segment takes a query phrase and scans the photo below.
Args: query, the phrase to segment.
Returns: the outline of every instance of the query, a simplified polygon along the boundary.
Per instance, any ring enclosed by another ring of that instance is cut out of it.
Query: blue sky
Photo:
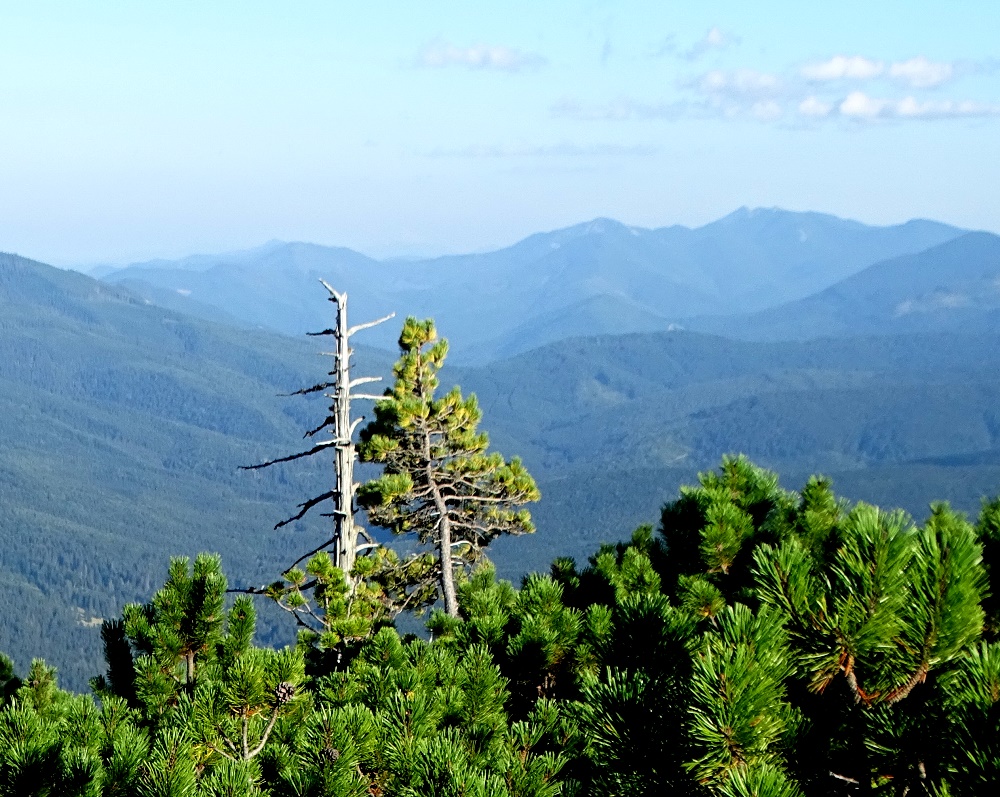
[[[822,211],[877,224],[924,217],[1000,232],[1000,3],[990,2],[601,2],[411,2],[111,0],[65,2],[0,0],[0,249],[59,264],[111,262],[249,247],[274,238],[344,245],[378,256],[468,251],[503,246],[531,233],[606,215],[634,225],[704,224],[743,205]]]

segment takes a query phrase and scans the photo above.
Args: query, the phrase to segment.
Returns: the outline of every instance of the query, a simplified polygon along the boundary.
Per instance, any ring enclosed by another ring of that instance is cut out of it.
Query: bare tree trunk
[[[327,395],[332,401],[335,482],[332,494],[334,503],[333,562],[343,573],[352,594],[356,586],[352,574],[357,554],[358,529],[354,523],[354,498],[357,486],[353,478],[354,464],[357,456],[352,434],[360,420],[351,421],[351,389],[360,384],[382,381],[377,377],[362,377],[352,381],[350,377],[350,360],[352,353],[349,343],[350,338],[355,332],[372,327],[392,318],[394,314],[352,328],[348,327],[347,306],[347,294],[338,292],[321,279],[337,309],[337,325],[323,334],[332,334],[335,340],[333,380],[333,393]],[[381,397],[367,394],[356,394],[352,397],[376,400]]]
[[[300,504],[297,513],[275,525],[276,529],[302,519],[308,511],[330,499],[334,503],[332,535],[325,542],[298,558],[282,575],[286,574],[305,560],[322,551],[330,551],[332,563],[344,573],[351,596],[357,585],[352,574],[358,551],[358,535],[364,531],[354,524],[354,501],[357,485],[354,481],[354,465],[357,455],[352,435],[363,418],[351,420],[351,398],[379,401],[383,396],[364,393],[350,393],[355,386],[381,381],[381,377],[350,378],[350,359],[353,352],[348,341],[356,332],[376,326],[394,317],[394,313],[371,322],[349,327],[347,315],[347,294],[339,292],[322,279],[321,283],[329,294],[329,300],[337,306],[336,324],[332,327],[309,335],[332,336],[335,341],[334,351],[323,353],[334,357],[334,365],[329,374],[331,380],[295,392],[298,396],[329,390],[322,395],[331,400],[325,421],[305,435],[311,437],[325,431],[332,432],[332,439],[318,441],[310,449],[242,468],[249,470],[265,468],[278,463],[290,462],[334,449],[334,485],[331,489]],[[262,589],[237,590],[253,593],[262,593]],[[300,619],[299,609],[292,609]],[[306,589],[316,585],[314,579]]]
[[[432,455],[431,433],[425,418],[421,424],[423,454],[425,465],[425,477],[432,494],[436,512],[438,513],[439,547],[439,558],[441,569],[441,580],[440,584],[447,614],[452,617],[459,617],[457,596],[454,581],[454,572],[451,545],[452,541],[451,527],[447,504],[442,495],[434,470],[434,461]],[[424,395],[429,392],[419,377],[420,369],[418,366],[418,388],[425,402],[429,402],[433,395]]]
[[[336,440],[334,510],[334,534],[336,541],[333,554],[334,565],[341,569],[352,591],[354,586],[351,572],[354,566],[357,544],[357,532],[353,520],[353,501],[355,488],[353,470],[356,455],[352,435],[350,400],[350,361],[349,332],[347,322],[347,294],[332,292],[331,300],[337,305],[336,347],[335,358],[336,385],[334,394],[335,410],[334,435]]]

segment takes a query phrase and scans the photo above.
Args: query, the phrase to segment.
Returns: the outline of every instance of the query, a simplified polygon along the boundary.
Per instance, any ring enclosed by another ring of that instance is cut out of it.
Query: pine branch
[[[279,713],[280,705],[276,704],[273,709],[272,713],[259,744],[248,753],[247,760],[254,758],[261,752],[267,741],[275,725]]]
[[[908,680],[903,684],[895,689],[891,690],[885,697],[885,701],[890,704],[894,704],[906,698],[917,685],[925,681],[929,670],[929,666],[927,661],[923,660]]]
[[[358,377],[350,380],[348,387],[349,389],[362,384],[382,382],[382,377]]]
[[[287,573],[297,566],[297,565],[323,550],[337,541],[337,537],[332,537],[317,547],[301,556],[282,572],[283,574]]]
[[[313,436],[323,430],[335,424],[336,420],[333,416],[327,416],[320,425],[304,433],[303,439]]]

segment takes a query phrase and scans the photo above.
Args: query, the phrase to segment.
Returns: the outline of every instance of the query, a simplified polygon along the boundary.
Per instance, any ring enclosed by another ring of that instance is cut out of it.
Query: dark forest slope
[[[277,534],[270,527],[330,477],[325,464],[288,466],[251,474],[237,467],[297,449],[304,431],[321,420],[322,403],[276,395],[316,382],[329,366],[315,352],[318,343],[202,322],[146,303],[132,292],[22,259],[3,255],[0,271],[0,597],[9,608],[0,624],[0,648],[51,658],[77,688],[97,669],[99,620],[129,600],[147,599],[170,555],[219,550],[234,583],[268,582],[284,563],[322,539],[324,521],[318,517]],[[995,493],[999,458],[1000,340],[996,334],[904,337],[761,344],[676,332],[567,340],[477,369],[449,368],[442,381],[478,393],[496,449],[523,457],[542,487],[543,499],[534,509],[539,531],[533,539],[505,541],[495,552],[506,575],[546,566],[553,555],[592,552],[596,540],[621,538],[640,522],[654,521],[660,504],[727,452],[741,451],[780,473],[788,487],[799,487],[810,470],[832,473],[848,497],[870,498],[920,514],[928,501],[943,496],[972,511],[983,493]],[[392,355],[363,350],[359,371],[386,371]],[[72,661],[58,651],[80,650]]]

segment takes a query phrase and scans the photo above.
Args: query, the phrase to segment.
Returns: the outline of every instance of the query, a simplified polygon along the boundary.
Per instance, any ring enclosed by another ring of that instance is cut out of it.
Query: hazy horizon
[[[8,123],[0,127],[0,249],[58,265],[113,264],[251,248],[274,238],[343,246],[381,258],[499,249],[533,233],[604,216],[640,227],[701,226],[745,205],[821,212],[880,226],[923,217],[965,228],[1000,231],[1000,208],[994,199],[1000,164],[994,153],[1000,109],[1000,63],[993,33],[1000,25],[1000,5],[976,2],[940,8],[896,2],[815,7],[787,2],[682,4],[632,1],[475,6],[451,1],[425,8],[383,0],[351,8],[312,0],[281,7],[266,2],[74,4],[65,0],[42,0],[0,11],[0,99]]]
[[[549,233],[606,219],[634,228],[651,229],[671,227],[675,224],[669,222],[649,227],[632,224],[620,219],[600,216],[583,220],[558,228],[533,231],[514,239],[489,246],[469,250],[457,249],[446,251],[429,250],[425,252],[390,252],[386,254],[348,247],[336,242],[325,243],[316,241],[271,239],[244,247],[215,251],[199,251],[183,252],[173,256],[154,255],[136,260],[107,261],[84,263],[48,263],[63,268],[78,270],[84,273],[104,267],[109,268],[162,261],[170,262],[188,257],[221,257],[234,256],[264,248],[292,244],[316,245],[331,248],[348,248],[373,259],[382,261],[403,260],[424,260],[453,255],[463,255],[493,252],[514,246],[532,235]],[[678,225],[692,229],[698,229],[745,210],[751,213],[762,211],[784,211],[794,213],[817,213],[821,215],[835,215],[809,209],[795,210],[774,206],[765,208],[741,206],[719,217],[708,220],[704,224]],[[901,225],[915,221],[950,223],[940,219],[912,218],[881,224],[872,224],[856,218],[835,216],[846,221],[853,221],[875,227],[884,227]],[[965,228],[971,231],[979,231],[1000,234],[999,230],[976,230]],[[14,253],[29,257],[23,253]]]

